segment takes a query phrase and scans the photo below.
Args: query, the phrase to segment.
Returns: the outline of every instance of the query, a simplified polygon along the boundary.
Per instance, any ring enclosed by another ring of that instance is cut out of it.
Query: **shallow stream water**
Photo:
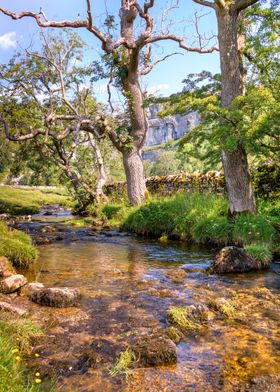
[[[37,347],[40,357],[34,367],[40,367],[43,376],[55,375],[61,391],[103,392],[110,391],[142,392],[217,391],[278,391],[280,331],[279,309],[280,277],[277,271],[279,264],[274,262],[271,269],[264,272],[225,276],[211,276],[199,271],[208,268],[217,250],[197,248],[178,243],[161,244],[157,241],[147,241],[115,231],[97,231],[91,228],[81,229],[63,225],[63,219],[68,218],[67,214],[59,212],[50,216],[39,214],[34,221],[23,224],[23,228],[32,234],[37,233],[45,226],[56,226],[56,242],[39,248],[39,257],[28,277],[30,281],[36,280],[50,287],[72,287],[81,289],[82,297],[78,307],[65,309],[40,308],[34,317],[45,324],[48,336]],[[205,303],[211,298],[222,298],[231,301],[239,313],[237,317],[229,318],[217,317],[199,333],[188,335],[177,345],[177,365],[142,368],[136,365],[128,376],[121,374],[113,378],[109,371],[115,363],[121,351],[129,347],[134,337],[138,335],[152,336],[156,332],[164,333],[168,328],[167,313],[169,307]],[[176,276],[179,267],[188,270],[186,277]]]

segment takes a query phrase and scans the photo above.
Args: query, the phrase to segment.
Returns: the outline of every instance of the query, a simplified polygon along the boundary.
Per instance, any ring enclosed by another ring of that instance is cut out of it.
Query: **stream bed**
[[[39,281],[50,287],[71,287],[80,289],[82,296],[78,307],[60,309],[50,308],[32,304],[32,318],[45,326],[48,335],[35,347],[40,357],[31,361],[30,366],[40,370],[43,378],[54,377],[58,380],[59,391],[69,392],[103,392],[120,391],[129,392],[232,391],[275,392],[280,390],[279,377],[280,321],[279,317],[280,291],[279,263],[275,262],[269,270],[263,272],[220,276],[213,276],[203,273],[218,251],[188,246],[181,243],[148,241],[114,230],[97,230],[93,228],[81,228],[66,226],[63,221],[70,215],[60,210],[49,216],[44,211],[29,222],[23,222],[20,226],[34,236],[38,232],[55,240],[50,244],[39,247],[39,258],[26,276],[29,281]],[[198,332],[186,335],[177,345],[177,363],[171,366],[145,367],[134,365],[129,373],[112,376],[110,372],[121,352],[130,347],[135,337],[165,334],[170,327],[167,318],[168,308],[208,302],[217,298],[226,298],[236,309],[235,317],[214,317],[207,327]],[[183,270],[187,271],[185,275],[177,272]],[[53,228],[44,232],[44,227]]]

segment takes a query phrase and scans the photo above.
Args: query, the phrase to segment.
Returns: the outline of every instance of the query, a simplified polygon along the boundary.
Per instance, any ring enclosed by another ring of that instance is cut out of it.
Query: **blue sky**
[[[188,74],[208,70],[214,72],[219,72],[219,60],[218,53],[210,54],[198,54],[179,50],[177,44],[169,41],[156,46],[153,50],[155,60],[156,59],[174,51],[183,53],[180,55],[176,55],[157,65],[149,75],[143,78],[143,87],[149,91],[161,95],[167,95],[181,90],[183,86],[181,82]],[[11,57],[16,49],[28,46],[31,41],[35,44],[39,37],[39,29],[32,18],[26,18],[15,21],[6,16],[0,14],[0,60],[3,64]],[[58,20],[67,19],[74,20],[78,17],[84,19],[86,15],[86,0],[0,0],[0,6],[15,11],[30,10],[37,13],[41,6],[49,20]],[[201,20],[200,26],[201,32],[212,34],[216,32],[216,23],[214,14],[210,9],[198,6],[190,0],[181,0],[178,7],[172,11],[172,24],[169,31],[188,37],[187,43],[194,43],[194,27],[190,21],[193,17],[195,10],[206,15]],[[94,36],[84,29],[79,29],[78,32],[89,45],[85,58],[86,63],[96,58],[102,53],[99,42]],[[102,29],[102,22],[106,16],[104,5],[104,0],[92,0],[92,7],[96,24]],[[170,4],[170,0],[156,0],[152,13],[159,26],[162,13],[162,9],[166,8],[166,4]],[[96,87],[96,97],[103,101],[106,101],[105,81],[100,81]],[[118,15],[119,0],[107,0],[107,8],[110,14]],[[143,4],[142,0],[138,1]]]

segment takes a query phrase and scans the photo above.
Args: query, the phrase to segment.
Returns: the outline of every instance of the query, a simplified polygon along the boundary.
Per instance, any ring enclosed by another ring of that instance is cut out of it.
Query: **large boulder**
[[[46,288],[37,290],[31,293],[29,297],[32,301],[44,306],[57,307],[61,308],[64,307],[75,306],[80,296],[80,292],[76,289],[72,289],[65,287],[63,288]]]
[[[145,337],[140,337],[136,343],[132,348],[133,351],[136,355],[139,366],[150,366],[167,365],[176,363],[177,361],[176,345],[171,339],[164,337],[143,336]]]
[[[210,273],[217,274],[246,272],[260,269],[259,263],[254,259],[242,248],[237,247],[233,246],[229,246],[223,248],[217,255],[214,261],[207,271]]]
[[[13,275],[4,279],[0,282],[0,292],[4,293],[5,294],[13,293],[26,284],[27,284],[27,280],[23,275],[17,274],[15,275]]]
[[[15,270],[7,258],[3,256],[0,256],[0,277],[6,278],[16,274],[16,272]]]

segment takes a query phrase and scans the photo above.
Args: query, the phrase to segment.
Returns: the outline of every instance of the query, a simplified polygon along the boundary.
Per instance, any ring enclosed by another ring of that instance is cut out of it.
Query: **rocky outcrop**
[[[132,350],[136,355],[137,359],[137,363],[141,366],[150,366],[167,365],[176,363],[177,359],[176,346],[174,342],[170,339],[165,337],[155,337],[145,336],[140,338],[132,348]]]
[[[0,256],[0,277],[7,278],[5,277],[9,277],[13,275],[16,275],[16,271],[15,270],[7,258],[3,256]]]
[[[163,144],[169,142],[167,141],[176,140],[180,138],[193,127],[198,125],[199,121],[199,117],[197,112],[190,112],[183,115],[175,115],[171,116],[159,117],[158,114],[163,108],[163,104],[154,104],[149,106],[148,113],[148,130],[145,142],[145,146],[150,146]]]
[[[247,272],[260,269],[260,264],[254,259],[242,248],[237,247],[233,246],[229,246],[222,249],[217,255],[214,261],[208,270],[209,273],[214,274],[234,273]]]
[[[14,275],[13,275],[4,279],[0,282],[0,292],[6,294],[12,293],[16,291],[27,283],[27,279],[22,275],[18,274]]]
[[[57,307],[61,308],[66,307],[75,306],[80,296],[80,292],[76,289],[72,289],[65,287],[63,288],[46,288],[38,290],[30,294],[29,298],[34,302],[44,306]]]

